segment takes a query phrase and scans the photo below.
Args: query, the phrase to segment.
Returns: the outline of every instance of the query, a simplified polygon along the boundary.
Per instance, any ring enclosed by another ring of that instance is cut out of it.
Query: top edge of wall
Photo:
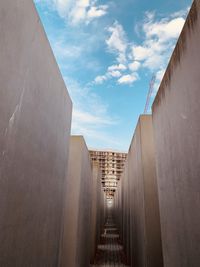
[[[154,109],[160,104],[162,97],[165,93],[165,91],[166,87],[170,84],[173,73],[180,62],[184,52],[186,49],[188,44],[187,43],[187,36],[194,30],[196,23],[198,19],[200,6],[200,0],[194,0],[184,25],[181,33],[179,37],[176,45],[168,65],[156,96],[154,101],[152,105],[152,112],[154,112]]]

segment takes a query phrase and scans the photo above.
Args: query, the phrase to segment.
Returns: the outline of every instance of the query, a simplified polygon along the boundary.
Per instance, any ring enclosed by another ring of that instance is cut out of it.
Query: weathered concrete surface
[[[100,219],[101,213],[101,199],[102,189],[101,182],[102,174],[98,162],[93,162],[92,167],[92,191],[91,220],[90,236],[91,238],[91,251],[90,262],[93,263],[94,261],[97,250],[97,246],[99,242],[99,238],[101,233],[101,217]]]
[[[133,203],[130,203],[130,191],[129,184],[130,184],[128,172],[128,159],[126,159],[124,170],[121,177],[119,183],[118,181],[118,185],[114,198],[114,218],[119,228],[120,240],[123,245],[123,248],[125,256],[125,260],[127,265],[130,265],[130,261],[131,257],[130,252],[131,254],[130,247],[130,234],[131,230],[130,227],[130,205]]]
[[[153,142],[152,120],[151,116],[143,115],[139,119],[133,139],[129,150],[128,159],[128,168],[130,196],[130,229],[131,235],[130,239],[131,257],[131,266],[138,267],[162,267],[162,251],[160,229],[160,224],[158,200],[157,185],[156,176],[154,143]]]
[[[103,190],[103,186],[101,184],[102,192],[101,190],[100,206],[100,230],[99,228],[100,235],[104,229],[104,227],[107,217],[106,219],[107,207],[106,195]]]
[[[71,111],[72,105],[45,34],[34,6],[31,0],[0,0],[0,7],[0,138],[0,266],[9,267],[24,267],[31,266],[36,267],[57,266],[58,262],[59,246],[61,231],[63,200],[63,185],[66,175],[66,167],[68,156],[68,143],[71,120]]]
[[[195,1],[189,15],[162,82],[158,93],[153,105],[153,119],[157,156],[157,166],[162,235],[165,267],[198,267],[200,263],[200,176],[200,74],[200,1]]]
[[[114,195],[113,205],[112,210],[113,208],[113,216],[116,223],[119,229],[120,238],[123,243],[123,217],[122,212],[123,214],[122,203],[122,180],[124,176],[124,173],[122,173],[122,175],[117,185],[117,189]]]
[[[91,220],[92,186],[92,168],[90,156],[86,145],[83,137],[79,136],[72,136],[70,143],[69,163],[68,174],[68,178],[66,186],[65,205],[65,211],[63,238],[61,261],[61,267],[84,267],[89,266],[90,260],[90,240]]]
[[[124,167],[124,171],[123,175],[121,179],[122,193],[122,216],[123,220],[122,227],[122,240],[124,248],[124,251],[126,255],[126,259],[128,266],[130,263],[130,205],[131,207],[130,198],[130,189],[129,172],[128,174],[129,169],[128,164],[128,160],[127,160]]]

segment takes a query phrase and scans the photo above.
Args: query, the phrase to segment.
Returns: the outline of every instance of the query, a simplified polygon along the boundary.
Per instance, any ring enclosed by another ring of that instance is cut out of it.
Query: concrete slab
[[[156,174],[155,155],[152,125],[152,117],[149,115],[142,115],[139,119],[131,144],[128,155],[129,194],[130,194],[129,202],[130,208],[130,244],[131,266],[144,267],[142,266],[155,267],[163,267],[162,254],[159,211]]]
[[[99,163],[93,161],[92,166],[92,196],[91,225],[90,235],[91,239],[91,250],[90,263],[94,263],[95,256],[97,251],[97,246],[99,242],[101,233],[101,217],[100,219],[101,213],[100,215],[101,209],[101,196],[103,189],[102,191],[101,183],[102,173],[99,166]]]
[[[70,132],[72,104],[54,57],[33,3],[31,0],[0,0],[0,7],[0,125],[0,245],[0,266],[32,267],[57,266],[58,262],[61,233],[64,188],[63,185],[65,181],[67,168],[69,136]]]
[[[62,245],[61,262],[61,267],[84,267],[89,266],[90,262],[90,252],[91,248],[90,244],[91,228],[92,188],[92,168],[90,156],[86,145],[83,137],[79,136],[72,136],[70,140],[69,163],[68,174],[68,178],[66,186],[64,220],[63,241]]]
[[[153,120],[157,157],[157,166],[162,234],[164,258],[164,265],[167,267],[198,267],[200,260],[200,232],[199,228],[200,222],[200,151],[200,92],[199,88],[200,80],[200,0],[194,2],[185,25],[173,54],[153,105]]]

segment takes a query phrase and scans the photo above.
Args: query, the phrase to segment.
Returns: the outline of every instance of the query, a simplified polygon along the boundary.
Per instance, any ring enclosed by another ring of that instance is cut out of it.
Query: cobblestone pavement
[[[112,220],[112,218],[108,218],[108,220],[104,228],[104,232],[101,236],[101,244],[98,245],[98,249],[95,262],[95,265],[90,266],[92,267],[125,267],[125,257],[123,251],[123,247],[120,243],[118,230]]]

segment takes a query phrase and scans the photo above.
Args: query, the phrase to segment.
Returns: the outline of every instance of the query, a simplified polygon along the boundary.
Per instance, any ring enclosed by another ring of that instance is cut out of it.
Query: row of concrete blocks
[[[73,136],[70,142],[69,160],[68,171],[65,183],[64,206],[64,218],[63,222],[64,224],[62,236],[61,255],[61,266],[71,266],[75,267],[88,266],[94,262],[98,243],[100,238],[101,230],[104,224],[105,200],[105,195],[102,189],[101,180],[101,171],[97,162],[91,165],[91,159],[83,137]]]
[[[0,0],[0,7],[0,156],[0,267],[51,267],[59,266],[72,267],[89,266],[90,259],[93,260],[99,236],[99,230],[104,210],[104,200],[100,190],[100,172],[96,165],[92,168],[88,151],[83,139],[79,137],[70,137],[72,104],[35,8],[32,0]]]
[[[125,165],[124,171],[118,186],[114,201],[114,215],[120,229],[121,240],[123,244],[126,256],[127,262],[130,266],[145,267],[143,266],[160,267],[162,266],[162,252],[160,228],[160,223],[156,174],[155,153],[154,149],[153,138],[152,119],[151,115],[142,115],[139,119],[132,142],[130,147]]]
[[[195,0],[188,16],[184,27],[174,51],[154,102],[152,116],[141,116],[138,123],[129,151],[124,173],[115,198],[115,217],[118,218],[122,240],[124,244],[127,256],[127,262],[133,267],[200,267],[200,0]]]

